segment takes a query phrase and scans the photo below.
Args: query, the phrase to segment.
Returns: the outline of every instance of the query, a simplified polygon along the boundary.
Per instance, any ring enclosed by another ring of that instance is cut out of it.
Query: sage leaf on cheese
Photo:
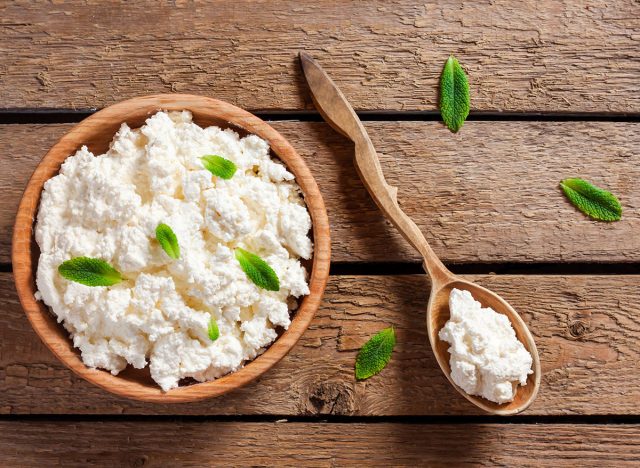
[[[238,247],[235,251],[235,256],[239,263],[242,269],[250,280],[257,286],[263,289],[271,291],[279,291],[280,285],[278,277],[274,270],[262,259],[259,256]]]
[[[620,202],[612,193],[599,188],[584,180],[579,178],[569,178],[561,181],[560,186],[566,196],[573,205],[585,214],[594,219],[609,222],[621,220],[622,210]]]
[[[58,271],[61,276],[71,281],[79,283],[88,286],[110,286],[121,282],[122,278],[121,274],[106,262],[100,259],[85,257],[84,256],[71,259],[64,262],[58,267]]]
[[[372,337],[360,350],[357,356],[355,366],[355,375],[358,380],[364,380],[378,373],[386,367],[391,357],[396,341],[395,332],[393,327],[384,329]]]
[[[211,172],[214,175],[227,180],[232,178],[237,169],[236,165],[232,161],[217,155],[206,155],[201,158],[204,168]]]
[[[212,317],[209,323],[208,328],[208,334],[209,338],[212,342],[217,340],[219,336],[219,329],[216,320]]]
[[[441,75],[440,82],[440,94],[439,103],[441,116],[446,126],[454,133],[459,131],[467,117],[470,109],[470,101],[469,86],[466,74],[455,57],[453,55],[448,58]]]
[[[159,223],[157,227],[155,232],[156,238],[167,255],[173,259],[178,259],[180,256],[180,250],[178,242],[177,237],[171,228],[167,225],[163,223]]]

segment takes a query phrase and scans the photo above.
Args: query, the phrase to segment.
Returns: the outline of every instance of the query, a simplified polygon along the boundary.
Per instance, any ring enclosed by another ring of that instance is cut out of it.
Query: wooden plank
[[[460,134],[454,136],[437,122],[367,122],[367,127],[379,152],[388,182],[398,187],[400,204],[422,229],[438,254],[447,262],[465,263],[488,262],[640,262],[640,221],[640,167],[637,150],[640,146],[640,124],[608,122],[468,122]],[[359,180],[352,163],[353,146],[322,122],[273,122],[274,127],[287,137],[308,163],[319,184],[327,206],[332,230],[333,260],[341,262],[368,261],[421,261],[389,223],[385,222]],[[0,140],[4,149],[0,179],[0,263],[9,261],[11,231],[18,202],[29,176],[44,153],[71,125],[0,125]],[[574,176],[583,177],[618,194],[624,207],[623,221],[610,224],[592,221],[575,210],[565,199],[558,187],[559,180]]]
[[[640,425],[500,424],[470,424],[466,425],[381,423],[377,424],[295,423],[186,422],[156,421],[60,422],[56,421],[0,421],[0,463],[6,466],[84,466],[97,464],[101,466],[281,466],[361,466],[366,459],[366,466],[460,466],[464,464],[512,466],[617,466],[637,464],[640,454]]]
[[[291,0],[284,2],[217,2],[164,4],[131,1],[117,6],[112,2],[79,2],[49,5],[27,2],[4,2],[0,7],[0,92],[3,108],[95,108],[138,95],[175,91],[202,94],[226,100],[251,109],[312,109],[297,61],[297,52],[302,49],[312,53],[335,79],[357,109],[392,110],[436,110],[438,78],[445,60],[453,52],[470,74],[473,110],[487,111],[639,112],[640,108],[637,80],[640,70],[639,49],[640,26],[636,1],[628,0],[589,3],[548,0],[462,2],[454,0],[419,5],[412,1],[326,2]]]
[[[194,404],[166,405],[146,404],[114,397],[76,377],[56,360],[34,334],[17,301],[10,274],[2,273],[0,279],[0,412],[16,414],[32,413],[87,414],[235,414],[318,415],[325,414],[375,416],[481,414],[453,390],[442,374],[428,346],[424,317],[430,285],[424,276],[331,276],[322,306],[312,324],[293,351],[257,382],[227,396]],[[640,328],[640,276],[531,276],[487,275],[470,277],[502,295],[519,311],[535,336],[541,359],[543,378],[538,399],[525,414],[540,415],[640,414],[640,376],[638,372]],[[389,325],[396,327],[398,343],[389,366],[380,375],[363,382],[355,382],[353,374],[354,360],[358,349],[372,334]]]

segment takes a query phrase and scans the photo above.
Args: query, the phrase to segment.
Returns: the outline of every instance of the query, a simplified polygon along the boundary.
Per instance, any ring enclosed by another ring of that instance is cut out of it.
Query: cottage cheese
[[[526,385],[527,375],[532,373],[532,356],[518,339],[508,318],[490,308],[482,308],[480,303],[474,299],[469,291],[454,288],[451,292],[449,301],[450,311],[450,319],[439,332],[439,338],[449,343],[451,379],[468,394],[481,396],[496,403],[505,403],[513,400],[518,383]]]
[[[209,381],[237,369],[264,351],[277,337],[277,327],[288,328],[295,298],[308,294],[307,274],[299,259],[312,257],[312,244],[308,236],[312,222],[293,176],[283,165],[270,158],[268,143],[254,135],[241,138],[235,132],[215,127],[201,128],[193,122],[189,111],[169,113],[160,112],[150,117],[142,128],[134,130],[123,124],[104,155],[94,156],[85,146],[63,163],[59,174],[46,182],[42,195],[35,235],[41,250],[37,273],[38,295],[51,309],[70,334],[87,366],[106,369],[117,375],[129,364],[138,369],[150,365],[151,376],[165,391],[177,387],[181,378]],[[61,263],[79,255],[103,259],[120,271],[127,280],[110,287],[89,287],[63,279],[56,270]],[[260,255],[277,273],[281,287],[277,293],[257,288],[244,274],[233,254],[237,246]],[[233,161],[239,169],[230,180],[219,179],[203,168],[200,157],[212,153]],[[155,239],[155,228],[162,222],[171,226],[179,241],[181,255],[179,260],[170,259]],[[212,316],[218,322],[220,337],[211,343],[206,329]]]

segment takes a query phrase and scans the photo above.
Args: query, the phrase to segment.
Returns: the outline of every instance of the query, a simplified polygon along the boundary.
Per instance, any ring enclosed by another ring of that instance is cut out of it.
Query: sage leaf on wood
[[[455,57],[451,55],[445,64],[440,80],[440,96],[439,103],[441,116],[446,126],[454,133],[459,131],[467,117],[470,109],[470,101],[469,86],[466,74]]]
[[[561,181],[560,186],[566,196],[573,205],[585,214],[594,219],[609,222],[621,220],[622,210],[620,202],[612,193],[599,188],[584,180],[579,178],[569,178]]]
[[[393,327],[382,330],[365,343],[357,355],[355,367],[355,375],[358,380],[364,380],[380,372],[388,363],[391,357],[396,341],[395,332]]]

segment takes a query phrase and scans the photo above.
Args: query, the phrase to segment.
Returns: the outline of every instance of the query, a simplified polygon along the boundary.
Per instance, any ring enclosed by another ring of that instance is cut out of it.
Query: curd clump
[[[518,339],[508,317],[489,308],[483,308],[479,302],[475,300],[469,291],[454,288],[451,292],[449,301],[450,319],[439,332],[439,338],[449,343],[451,379],[468,394],[480,396],[497,403],[511,402],[515,395],[517,384],[526,385],[527,376],[532,373],[532,356]]]
[[[156,112],[137,130],[123,124],[105,154],[94,155],[84,146],[64,162],[58,175],[47,181],[42,194],[35,234],[41,252],[37,272],[38,295],[69,332],[86,365],[119,373],[128,365],[141,369],[149,364],[152,378],[165,390],[177,387],[181,379],[212,380],[239,368],[260,354],[277,338],[277,328],[288,329],[291,310],[297,306],[294,298],[309,294],[307,274],[300,260],[312,256],[311,220],[299,188],[285,166],[270,157],[269,144],[254,134],[242,138],[234,131],[213,126],[204,129],[193,122],[191,112]],[[123,274],[125,281],[108,287],[91,287],[64,279],[58,272],[59,264],[78,256],[101,259]],[[266,291],[249,280],[233,253],[238,247],[260,256],[278,274],[280,291]],[[238,171],[228,180],[217,177],[203,167],[202,156],[216,154],[234,163]],[[176,233],[180,251],[179,260],[169,257],[156,239],[156,227],[164,222]],[[207,331],[212,318],[218,325],[219,337],[212,342]]]

